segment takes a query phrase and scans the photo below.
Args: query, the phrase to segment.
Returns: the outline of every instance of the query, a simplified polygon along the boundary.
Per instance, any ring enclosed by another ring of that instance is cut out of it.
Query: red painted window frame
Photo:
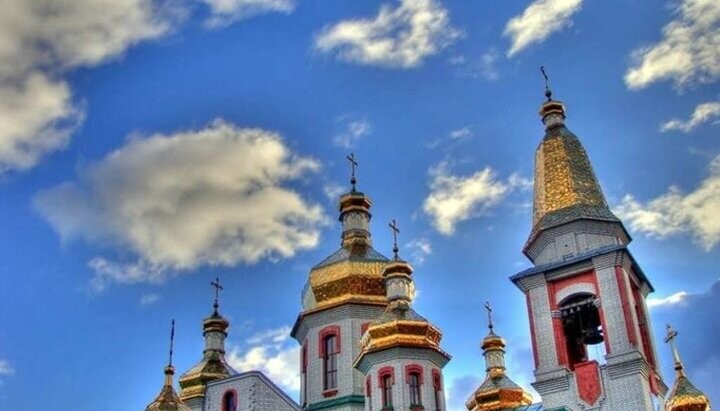
[[[440,396],[442,395],[443,390],[442,381],[442,377],[440,371],[436,369],[432,369],[432,378],[434,394],[434,401],[435,411],[442,411],[442,406],[443,402]]]
[[[331,325],[325,327],[319,331],[318,335],[319,355],[322,361],[323,367],[322,371],[323,395],[325,397],[331,397],[337,394],[338,390],[339,358],[338,358],[341,351],[341,337],[340,326],[336,325]],[[335,355],[335,385],[332,387],[329,386],[327,381],[328,373],[326,368],[328,360],[326,350],[326,339],[330,337],[335,337],[335,343],[334,352],[329,354]]]
[[[395,383],[395,369],[391,366],[387,366],[379,369],[377,374],[378,376],[378,385],[380,389],[381,393],[381,402],[383,410],[388,409],[392,409],[393,404],[392,391],[392,387]],[[391,393],[389,402],[387,401],[386,390],[387,387],[383,384],[386,376],[389,376],[391,385],[390,390]]]
[[[412,393],[411,378],[411,374],[417,374],[418,382],[417,390],[418,390],[417,394],[419,402],[410,404],[411,408],[415,406],[422,407],[422,387],[424,380],[424,369],[421,365],[417,364],[409,364],[405,366],[405,381],[408,386],[411,402],[412,400]]]
[[[222,411],[237,411],[239,407],[239,397],[236,390],[234,389],[228,389],[223,392],[223,393],[221,397],[221,407]],[[235,399],[235,410],[228,410],[226,406],[225,399],[228,394],[232,394]]]

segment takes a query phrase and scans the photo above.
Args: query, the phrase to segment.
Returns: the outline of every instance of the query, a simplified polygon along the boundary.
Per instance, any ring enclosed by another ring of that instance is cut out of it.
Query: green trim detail
[[[315,403],[308,406],[303,410],[308,411],[323,410],[346,404],[356,404],[365,405],[365,396],[353,394],[316,403]]]

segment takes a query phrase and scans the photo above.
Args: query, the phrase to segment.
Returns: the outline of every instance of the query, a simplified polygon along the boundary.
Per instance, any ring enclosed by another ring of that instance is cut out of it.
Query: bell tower
[[[539,111],[546,132],[537,149],[535,160],[533,225],[523,251],[535,266],[511,277],[515,285],[525,294],[529,316],[535,367],[534,387],[542,397],[545,409],[619,411],[624,410],[653,411],[668,389],[657,372],[657,362],[645,298],[654,289],[627,247],[631,239],[621,221],[610,211],[587,154],[579,140],[565,125],[566,111],[563,103],[553,99],[546,78],[546,99]]]

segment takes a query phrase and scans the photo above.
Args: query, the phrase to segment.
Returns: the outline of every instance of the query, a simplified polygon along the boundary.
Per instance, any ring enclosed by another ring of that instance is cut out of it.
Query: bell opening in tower
[[[569,368],[573,369],[576,364],[586,362],[592,359],[601,361],[604,356],[594,347],[601,347],[604,337],[596,298],[589,294],[577,294],[563,301],[559,308],[562,322]]]

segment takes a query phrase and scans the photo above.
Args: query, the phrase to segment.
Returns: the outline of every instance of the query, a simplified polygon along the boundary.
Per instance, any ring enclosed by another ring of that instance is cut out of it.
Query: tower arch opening
[[[562,300],[558,306],[562,323],[562,327],[569,366],[572,370],[576,364],[592,360],[604,360],[603,344],[605,337],[600,318],[599,301],[594,294],[581,292],[569,296]],[[587,349],[590,347],[600,347],[597,349]]]

